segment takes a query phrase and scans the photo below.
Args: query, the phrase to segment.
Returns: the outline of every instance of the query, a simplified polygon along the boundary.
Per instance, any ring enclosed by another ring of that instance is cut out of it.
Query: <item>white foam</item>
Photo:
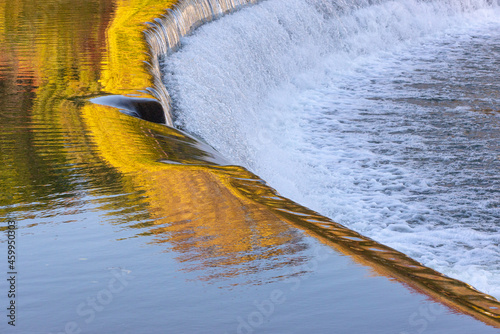
[[[165,68],[165,81],[175,102],[177,125],[203,138],[233,162],[248,167],[284,195],[378,241],[393,247],[450,276],[466,281],[482,291],[500,298],[500,204],[498,198],[500,186],[500,124],[498,114],[474,112],[474,108],[484,110],[498,108],[499,82],[496,78],[500,45],[487,46],[494,41],[488,33],[498,36],[500,21],[499,8],[490,8],[485,1],[438,1],[433,3],[412,1],[391,1],[369,6],[356,6],[319,0],[269,0],[202,27],[192,36],[183,40],[183,49],[169,57]]]

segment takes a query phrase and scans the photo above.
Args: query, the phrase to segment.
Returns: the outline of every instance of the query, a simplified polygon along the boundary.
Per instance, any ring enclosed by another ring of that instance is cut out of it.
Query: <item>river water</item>
[[[297,44],[283,64],[296,64],[294,72],[258,59],[265,54],[274,57],[269,46],[277,39],[241,24],[253,24],[247,15],[260,17],[269,34],[275,24],[286,27],[284,36],[300,36],[301,32],[288,29],[297,20],[323,23],[347,9],[357,14],[358,7],[320,7],[320,21],[306,0],[302,15],[273,19],[279,12],[302,3],[268,1],[226,17],[245,21],[235,25],[224,18],[205,28],[222,26],[217,42],[207,35],[205,42],[237,68],[250,70],[245,79],[256,91],[240,86],[241,82],[217,57],[208,57],[209,64],[202,70],[201,56],[210,56],[206,49],[186,61],[196,71],[213,70],[229,74],[231,83],[222,83],[220,74],[212,73],[208,89],[200,76],[198,95],[222,103],[214,88],[224,84],[234,100],[251,109],[245,122],[234,105],[220,104],[221,110],[233,111],[226,118],[205,102],[205,121],[219,136],[198,131],[189,109],[175,111],[177,125],[190,133],[137,118],[160,108],[151,91],[154,80],[143,30],[175,3],[167,0],[47,0],[0,1],[0,203],[1,237],[0,332],[29,334],[68,333],[398,333],[497,333],[500,304],[493,298],[421,264],[403,254],[344,227],[302,205],[306,205],[367,235],[388,234],[387,243],[393,245],[394,231],[421,239],[415,249],[406,238],[407,254],[432,266],[421,254],[429,254],[431,233],[418,233],[417,212],[405,209],[413,204],[428,211],[426,199],[401,195],[399,175],[412,181],[408,192],[416,191],[413,185],[427,183],[428,194],[442,210],[433,213],[445,234],[450,224],[449,211],[462,204],[468,209],[471,199],[440,175],[439,145],[431,143],[442,133],[425,126],[424,116],[436,114],[414,95],[433,87],[417,84],[419,72],[415,67],[412,81],[390,79],[411,68],[397,66],[409,57],[416,68],[425,62],[425,48],[441,49],[445,34],[458,37],[454,43],[485,53],[481,68],[495,67],[493,36],[498,26],[489,9],[478,12],[485,20],[458,21],[465,31],[444,25],[435,37],[379,49],[380,53],[361,52],[354,62],[334,62],[342,57],[328,51],[328,45],[311,38],[308,46]],[[465,176],[474,170],[475,179],[473,193],[484,206],[472,212],[458,232],[479,252],[491,249],[483,264],[446,234],[440,237],[444,244],[434,267],[443,273],[450,269],[448,257],[454,246],[464,266],[483,265],[486,279],[478,288],[495,295],[494,265],[494,238],[482,248],[485,224],[472,236],[477,216],[488,217],[491,231],[495,231],[495,175],[489,176],[476,157],[495,150],[495,100],[481,95],[474,98],[474,108],[467,104],[476,84],[455,90],[463,103],[448,110],[467,131],[460,131],[454,144],[478,146],[478,152],[467,150],[470,160],[460,169]],[[234,53],[223,53],[233,29],[246,36],[253,63]],[[396,166],[385,167],[384,148],[372,142],[377,135],[401,144],[390,146]],[[404,150],[408,140],[430,152],[428,168],[420,174],[422,158]],[[424,126],[427,147],[411,136],[412,118]],[[9,221],[15,221],[15,260],[8,263]],[[187,38],[179,55],[172,55],[172,66],[180,66],[182,54],[193,56],[188,45],[197,46]],[[264,88],[271,98],[260,101],[268,117],[264,123],[255,103]],[[347,195],[355,182],[370,190],[365,195],[354,191]],[[180,86],[171,90],[178,108],[182,100]],[[344,175],[345,187],[335,185],[335,170]],[[440,58],[461,58],[459,46]],[[379,202],[400,213],[394,217],[380,209]],[[360,76],[372,83],[369,93],[363,91]],[[458,200],[453,204],[443,193],[445,187]],[[378,231],[368,212],[381,218]],[[341,146],[346,148],[345,156],[330,154]],[[489,94],[495,94],[496,77],[492,76]],[[407,115],[395,112],[398,103],[409,111]],[[347,53],[362,40],[343,45]],[[435,121],[437,129],[449,117],[442,116]],[[280,196],[266,182],[297,202]],[[269,37],[259,50],[259,36]],[[499,167],[491,155],[490,171]],[[348,19],[341,33],[350,34]],[[234,145],[222,146],[218,140],[232,141]],[[358,131],[359,143],[349,135]],[[375,126],[382,119],[389,127]],[[450,159],[450,168],[461,161]],[[462,175],[456,182],[470,182]],[[349,157],[360,166],[348,165]],[[321,57],[311,55],[319,47]],[[377,34],[363,37],[370,42]],[[357,121],[364,131],[355,130]]]

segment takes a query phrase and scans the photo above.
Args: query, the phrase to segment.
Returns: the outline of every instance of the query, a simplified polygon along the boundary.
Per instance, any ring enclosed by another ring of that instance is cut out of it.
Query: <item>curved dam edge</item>
[[[162,58],[174,52],[179,48],[181,38],[191,33],[197,28],[205,23],[215,20],[222,16],[235,11],[243,7],[257,3],[263,0],[194,0],[184,1],[180,0],[161,17],[156,19],[155,22],[147,22],[149,28],[145,32],[145,38],[150,50],[150,59],[149,68],[154,80],[153,87],[148,88],[149,93],[156,97],[160,102],[163,107],[165,114],[165,124],[173,127],[172,110],[172,100],[169,93],[162,81],[162,76],[160,66],[160,62]]]
[[[500,303],[493,297],[485,294],[465,283],[446,276],[430,268],[426,267],[402,253],[368,238],[290,200],[281,196],[258,177],[241,167],[232,166],[209,167],[236,196],[244,197],[262,205],[292,225],[328,244],[342,253],[349,255],[357,262],[369,266],[382,275],[395,278],[403,284],[428,295],[434,299],[454,309],[472,316],[489,325],[500,328]],[[179,48],[181,39],[203,24],[214,20],[239,8],[257,3],[262,0],[180,0],[160,18],[148,23],[149,28],[145,33],[145,38],[150,50],[149,69],[153,77],[153,87],[146,89],[161,102],[165,115],[165,124],[173,127],[172,112],[172,100],[167,89],[163,83],[160,65],[161,60]]]
[[[239,166],[210,166],[236,196],[241,196],[263,205],[280,219],[314,237],[343,254],[351,256],[355,262],[371,267],[378,274],[395,279],[411,289],[423,293],[457,311],[471,315],[489,325],[500,328],[500,303],[493,297],[477,290],[469,284],[447,276],[431,268],[425,266],[405,254],[371,239],[345,227],[318,213],[292,201],[282,196],[275,190],[254,174]]]

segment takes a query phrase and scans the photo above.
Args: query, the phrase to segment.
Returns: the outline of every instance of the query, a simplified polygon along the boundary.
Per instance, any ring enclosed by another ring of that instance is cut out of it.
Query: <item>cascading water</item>
[[[497,74],[500,63],[500,12],[497,1],[367,1],[349,2],[318,0],[268,0],[200,28],[194,35],[181,41],[182,48],[163,63],[164,81],[173,101],[173,114],[176,125],[203,138],[234,163],[243,165],[260,176],[283,195],[309,207],[352,229],[390,246],[443,273],[469,283],[484,292],[500,297],[500,122],[499,113],[500,81]]]
[[[209,22],[246,5],[256,3],[260,0],[192,0],[192,1],[180,1],[161,18],[157,18],[154,23],[148,22],[150,27],[145,33],[145,38],[150,49],[150,71],[153,76],[153,81],[154,87],[147,88],[151,94],[157,98],[163,107],[165,114],[165,124],[172,126],[173,124],[171,113],[171,99],[169,94],[162,82],[161,78],[160,59],[174,51],[180,46],[180,39],[185,36],[204,23]]]

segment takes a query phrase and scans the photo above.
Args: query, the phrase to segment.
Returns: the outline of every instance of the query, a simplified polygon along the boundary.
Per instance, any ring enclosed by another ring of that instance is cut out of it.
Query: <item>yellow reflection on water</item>
[[[53,198],[55,194],[72,193],[77,187],[72,180],[70,165],[94,161],[92,150],[86,146],[79,114],[67,99],[95,94],[100,91],[99,78],[102,54],[106,44],[105,33],[113,14],[113,2],[108,0],[70,1],[36,1],[30,0],[10,1],[0,0],[0,106],[1,112],[0,133],[0,157],[2,161],[0,167],[1,207],[14,205],[14,209],[2,210],[2,214],[13,211],[17,212],[20,219],[23,215],[34,216],[37,210],[50,209],[52,204],[45,198]]]
[[[259,260],[274,259],[264,266],[269,269],[287,262],[278,254],[292,254],[300,250],[300,235],[256,203],[236,197],[210,170],[199,165],[211,164],[206,152],[199,148],[196,141],[174,130],[127,116],[113,109],[85,102],[83,98],[108,93],[135,94],[151,85],[151,77],[145,64],[147,48],[143,36],[146,21],[150,21],[164,13],[173,1],[154,0],[112,1],[47,1],[21,0],[9,6],[4,0],[0,4],[1,15],[0,36],[2,52],[2,78],[8,79],[7,90],[0,91],[4,107],[12,117],[2,124],[2,160],[8,162],[0,168],[1,188],[16,191],[3,191],[0,208],[2,215],[15,214],[17,219],[58,216],[70,216],[78,210],[85,210],[84,196],[90,196],[110,221],[133,230],[135,235],[149,236],[153,243],[177,252],[186,269],[198,269],[204,278],[230,277],[258,269]],[[159,161],[167,161],[194,165],[190,167],[166,164]],[[203,274],[207,267],[217,269]],[[245,268],[234,269],[240,264],[247,264]]]
[[[133,90],[144,89],[151,86],[151,76],[145,64],[149,59],[147,54],[148,50],[143,33],[147,27],[144,23],[151,21],[165,13],[166,9],[172,6],[177,1],[159,0],[116,0],[116,14],[107,31],[108,48],[103,63],[103,67],[101,81],[104,91],[116,94],[122,94],[129,93]]]
[[[105,106],[87,104],[82,109],[82,114],[103,159],[126,175],[126,179],[133,183],[133,188],[144,190],[151,222],[132,225],[140,235],[153,236],[152,243],[162,244],[179,254],[176,258],[183,263],[186,270],[200,270],[200,279],[210,279],[235,276],[277,267],[292,263],[297,264],[303,260],[283,255],[292,255],[303,249],[300,234],[264,207],[243,196],[236,196],[223,180],[223,176],[204,163],[201,157],[195,158],[192,139],[173,129],[130,117]],[[177,141],[177,151],[170,151],[169,144]],[[165,164],[164,160],[183,162],[183,164]]]

